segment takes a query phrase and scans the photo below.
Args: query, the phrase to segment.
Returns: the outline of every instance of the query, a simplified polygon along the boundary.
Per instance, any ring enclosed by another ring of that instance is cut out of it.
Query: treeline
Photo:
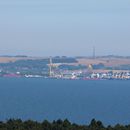
[[[44,77],[44,73],[48,73],[49,68],[48,65],[49,63],[50,65],[50,59],[48,58],[46,59],[32,59],[22,60],[18,60],[14,62],[2,63],[0,63],[0,70],[3,70],[0,73],[0,75],[2,75],[6,73],[7,72],[14,73],[19,72],[24,75],[25,74],[30,74],[43,75]],[[53,57],[52,60],[53,63],[76,63],[78,62],[75,58],[67,57]]]
[[[48,64],[50,64],[50,60],[48,59],[32,59],[34,60],[29,59],[27,60],[18,60],[14,62],[4,63],[0,63],[0,68],[7,68],[5,69],[13,68],[17,68],[15,69],[22,68],[26,68],[24,67],[29,68],[31,68],[29,69],[34,68],[48,68]],[[52,62],[55,63],[77,63],[78,62],[75,58],[71,58],[67,57],[69,58],[52,58]]]
[[[33,121],[31,120],[23,121],[20,119],[10,119],[5,122],[0,122],[0,130],[130,130],[130,125],[125,125],[125,126],[118,124],[114,126],[113,127],[109,125],[110,126],[105,127],[102,123],[101,121],[97,121],[94,119],[91,121],[89,125],[80,125],[73,123],[69,122],[67,119],[63,120],[60,120],[60,119],[56,121],[50,122],[46,120],[45,120],[42,122]]]

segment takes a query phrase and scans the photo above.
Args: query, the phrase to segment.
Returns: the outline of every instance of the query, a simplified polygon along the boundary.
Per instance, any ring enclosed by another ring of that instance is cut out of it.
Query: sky
[[[0,55],[18,55],[41,56],[92,56],[92,48],[95,47],[96,55],[117,55],[130,56],[130,0],[0,0]]]

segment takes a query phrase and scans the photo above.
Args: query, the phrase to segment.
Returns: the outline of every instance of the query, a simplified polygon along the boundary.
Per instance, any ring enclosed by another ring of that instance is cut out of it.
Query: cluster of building
[[[31,74],[24,74],[24,75],[19,72],[13,73],[7,73],[0,76],[3,77],[24,77],[29,78],[34,77],[38,78],[39,77],[48,78],[63,79],[71,79],[75,80],[76,79],[91,80],[106,79],[110,80],[114,79],[118,79],[123,80],[121,79],[129,80],[130,78],[130,71],[124,72],[125,71],[121,72],[122,71],[118,72],[109,71],[107,72],[102,72],[98,71],[97,73],[94,69],[91,73],[89,70],[60,70],[56,71],[50,70],[52,71],[49,71],[47,75],[43,75]]]
[[[92,65],[90,64],[87,69],[88,70],[66,70],[62,71],[64,70],[60,70],[57,72],[53,71],[51,66],[52,64],[52,63],[50,60],[51,65],[50,63],[49,70],[49,77],[47,78],[67,79],[77,79],[92,80],[104,79],[113,80],[111,79],[124,80],[122,79],[129,80],[130,78],[130,71],[111,71],[107,70],[106,72],[101,70],[100,72],[100,69],[97,73],[95,70],[94,71]]]
[[[95,78],[104,79],[130,79],[130,72],[110,72],[106,73],[93,73],[91,74],[91,78]]]
[[[65,79],[78,79],[91,80],[106,79],[110,80],[115,79],[124,80],[122,79],[129,80],[130,78],[130,72],[111,72],[113,71],[105,72],[93,72],[91,73],[87,71],[83,70],[78,70],[80,71],[76,70],[78,71],[63,71],[58,74],[59,73],[55,74],[54,72],[51,76],[47,77],[50,78]]]

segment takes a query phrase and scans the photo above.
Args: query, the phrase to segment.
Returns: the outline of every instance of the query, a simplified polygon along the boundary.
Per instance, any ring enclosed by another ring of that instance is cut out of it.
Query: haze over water
[[[96,81],[74,80],[54,80],[39,78],[0,78],[0,120],[4,120],[8,118],[17,118],[38,120],[42,120],[47,119],[51,121],[61,118],[63,119],[68,118],[70,121],[84,124],[90,122],[91,118],[95,118],[102,121],[106,124],[115,124],[117,123],[126,124],[130,123],[130,96],[129,91],[130,93],[130,86],[129,88],[130,81],[119,81],[113,80],[115,81],[101,80]]]

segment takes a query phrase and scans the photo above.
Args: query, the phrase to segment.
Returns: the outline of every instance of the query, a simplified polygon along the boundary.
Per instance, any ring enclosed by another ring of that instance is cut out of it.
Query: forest
[[[91,120],[90,124],[82,125],[77,124],[73,123],[72,123],[68,120],[67,119],[63,120],[60,119],[55,121],[55,120],[51,122],[50,122],[46,120],[45,120],[42,122],[33,121],[31,120],[23,121],[20,119],[10,119],[4,122],[0,121],[0,130],[130,130],[130,125],[122,125],[118,124],[114,126],[108,125],[109,126],[104,126],[102,122],[100,121],[98,121],[94,119]]]

